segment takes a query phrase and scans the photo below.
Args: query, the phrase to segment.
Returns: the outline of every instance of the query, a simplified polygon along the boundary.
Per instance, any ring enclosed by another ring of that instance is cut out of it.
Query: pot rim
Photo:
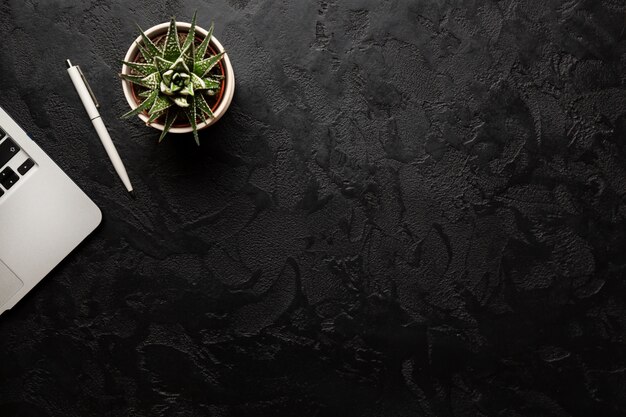
[[[225,85],[224,92],[221,101],[214,112],[214,117],[197,124],[197,130],[203,129],[213,124],[222,117],[230,105],[234,96],[235,82],[235,78],[233,68],[227,53],[224,53],[221,61],[224,65],[225,75],[224,81]],[[133,96],[131,83],[122,79],[122,86],[125,97],[131,109],[135,109],[139,105],[135,100]],[[145,31],[146,36],[151,39],[162,34],[167,33],[169,26],[169,22],[165,22],[154,26]],[[132,62],[135,57],[140,53],[137,44],[142,42],[142,38],[140,34],[133,42],[129,48],[124,58],[124,61]],[[171,133],[191,133],[193,130],[191,126],[184,127],[173,127],[168,131]],[[216,38],[212,36],[210,43],[217,52],[224,52],[224,48]],[[187,22],[176,22],[177,29],[189,29],[192,25]],[[161,123],[154,122],[147,125],[162,131],[165,126]],[[196,33],[204,37],[208,35],[207,31],[201,27],[196,26]],[[122,74],[130,74],[130,68],[123,63],[122,68]],[[137,116],[146,123],[150,119],[143,112]]]

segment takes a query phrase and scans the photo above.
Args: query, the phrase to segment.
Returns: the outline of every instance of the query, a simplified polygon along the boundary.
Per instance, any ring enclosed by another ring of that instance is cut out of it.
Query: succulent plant
[[[160,143],[178,118],[186,118],[192,128],[195,141],[199,145],[197,126],[198,119],[211,118],[213,114],[209,104],[211,96],[215,96],[220,89],[223,76],[214,73],[213,69],[223,56],[223,52],[211,56],[208,46],[213,32],[213,24],[209,29],[208,34],[198,46],[195,41],[196,14],[194,14],[187,36],[183,39],[177,29],[176,20],[172,17],[164,42],[152,42],[140,28],[142,43],[137,43],[143,62],[121,61],[131,69],[131,74],[120,74],[121,78],[138,86],[138,96],[143,99],[137,107],[123,115],[122,118],[132,117],[146,111],[149,117],[147,125],[162,117],[164,118],[164,129],[159,139]]]

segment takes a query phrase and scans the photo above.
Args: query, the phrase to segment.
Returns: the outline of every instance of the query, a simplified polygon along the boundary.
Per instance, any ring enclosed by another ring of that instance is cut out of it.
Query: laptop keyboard
[[[4,165],[18,153],[20,149],[10,137],[7,137],[0,145],[0,166]],[[0,134],[4,136],[4,132],[0,130]]]
[[[32,159],[28,158],[21,163],[21,165],[15,165],[13,158],[20,153],[21,149],[12,138],[8,136],[4,130],[0,126],[0,198],[17,183],[22,176],[26,175],[35,164]]]

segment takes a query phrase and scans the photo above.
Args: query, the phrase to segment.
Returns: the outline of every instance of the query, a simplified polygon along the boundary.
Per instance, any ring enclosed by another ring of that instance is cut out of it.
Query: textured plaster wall
[[[619,0],[215,1],[3,1],[0,5],[0,103],[104,210],[104,224],[15,309],[0,318],[0,416],[391,416],[614,417],[626,415],[626,333],[625,266],[626,169],[625,6]],[[197,148],[190,137],[170,137],[157,147],[157,133],[136,121],[118,120],[127,107],[116,74],[129,43],[137,34],[134,21],[146,29],[174,14],[187,21],[196,8],[205,27],[212,19],[236,69],[237,90],[231,110],[216,126],[202,133],[202,146]],[[101,147],[63,68],[66,57],[82,65],[103,107],[102,111],[138,193],[138,201],[129,201]]]

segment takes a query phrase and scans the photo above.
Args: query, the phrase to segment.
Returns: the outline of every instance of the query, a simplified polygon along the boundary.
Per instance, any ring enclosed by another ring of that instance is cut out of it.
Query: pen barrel
[[[69,68],[68,67],[67,71],[75,88],[78,93],[83,104],[88,114],[90,119],[92,120],[100,115],[95,104],[83,79],[77,66],[73,66]]]
[[[128,191],[132,191],[133,189],[126,170],[120,157],[113,143],[101,117],[97,117],[91,120],[94,127],[108,156],[112,163],[115,170]]]

